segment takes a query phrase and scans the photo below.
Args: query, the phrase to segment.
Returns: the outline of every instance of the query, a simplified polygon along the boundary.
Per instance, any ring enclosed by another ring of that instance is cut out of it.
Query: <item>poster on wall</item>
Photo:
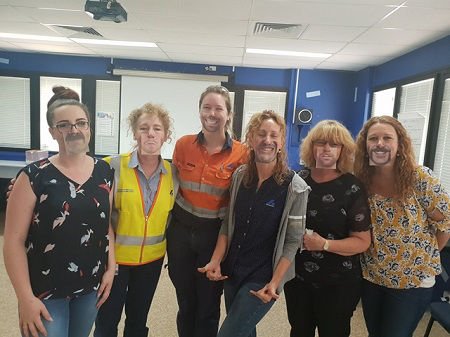
[[[111,113],[99,112],[96,115],[96,136],[113,136],[113,114]]]

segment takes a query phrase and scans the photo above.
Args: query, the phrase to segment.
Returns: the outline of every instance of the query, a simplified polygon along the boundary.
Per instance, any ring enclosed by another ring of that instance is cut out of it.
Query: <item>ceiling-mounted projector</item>
[[[95,20],[106,21],[113,21],[117,23],[126,22],[127,20],[127,13],[123,7],[119,3],[114,0],[87,0],[85,6],[85,11],[92,14]]]

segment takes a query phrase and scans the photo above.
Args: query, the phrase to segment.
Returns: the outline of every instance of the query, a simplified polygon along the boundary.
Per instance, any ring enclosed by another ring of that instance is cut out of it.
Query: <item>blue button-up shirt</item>
[[[148,214],[153,203],[160,180],[161,174],[168,174],[168,173],[164,166],[161,156],[159,156],[159,164],[156,170],[148,180],[145,175],[141,164],[139,161],[137,151],[134,151],[131,156],[128,166],[130,168],[134,168],[138,174],[139,182],[143,197],[144,201],[145,214]]]

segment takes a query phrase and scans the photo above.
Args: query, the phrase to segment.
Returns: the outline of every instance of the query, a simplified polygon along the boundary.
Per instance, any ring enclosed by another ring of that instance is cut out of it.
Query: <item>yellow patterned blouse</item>
[[[408,197],[406,202],[400,203],[392,198],[386,198],[375,194],[369,197],[369,203],[371,211],[372,237],[372,242],[369,248],[361,257],[363,277],[373,283],[390,288],[406,289],[420,287],[423,281],[441,273],[440,257],[435,234],[437,229],[450,233],[450,213],[449,196],[444,188],[434,176],[429,168],[419,166],[416,172],[417,178],[414,194]],[[436,207],[446,218],[442,221],[434,221],[427,217]]]

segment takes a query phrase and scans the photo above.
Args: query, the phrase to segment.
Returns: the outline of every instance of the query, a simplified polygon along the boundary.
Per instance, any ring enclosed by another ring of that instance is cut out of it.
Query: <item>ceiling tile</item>
[[[72,25],[89,25],[93,24],[94,20],[83,11],[65,11],[46,9],[42,9],[27,7],[13,7],[21,13],[31,18],[39,23],[51,24]]]
[[[243,65],[250,66],[272,67],[281,68],[295,68],[312,69],[322,61],[322,60],[307,58],[280,57],[261,55],[251,55],[251,56],[247,54],[244,58]]]
[[[353,55],[343,54],[339,53],[330,57],[323,61],[326,62],[338,63],[340,62],[344,63],[367,64],[375,65],[380,64],[388,60],[385,56],[363,55]]]
[[[403,54],[408,49],[403,45],[372,44],[358,43],[351,43],[346,46],[340,51],[341,54],[358,55],[381,56],[387,56]]]
[[[82,0],[63,0],[65,1],[57,0],[8,0],[9,3],[14,6],[18,6],[34,8],[54,8],[63,9],[80,10],[84,10],[84,6],[86,1]]]
[[[233,48],[214,46],[202,46],[187,44],[178,44],[162,43],[158,43],[158,45],[164,52],[171,53],[192,53],[204,55],[215,55],[234,56],[238,56],[242,57],[244,50],[243,48]]]
[[[234,66],[238,66],[242,65],[242,56],[234,56],[212,55],[204,55],[184,53],[168,53],[168,54],[172,61],[177,62],[187,62],[199,64],[224,65]]]
[[[397,28],[419,30],[425,30],[450,31],[450,9],[439,9],[423,7],[407,7],[405,8],[401,8],[397,11],[376,25],[377,26],[387,28]]]
[[[18,46],[24,49],[29,51],[46,52],[51,53],[74,54],[89,55],[93,55],[91,51],[81,46],[74,44],[58,44],[60,45],[55,44],[35,43],[14,42],[14,45]]]
[[[304,2],[273,2],[267,1],[255,1],[251,19],[254,21],[261,21],[287,23],[308,24],[338,25],[367,27],[373,25],[392,10],[392,8],[381,5],[338,4],[328,3]]]
[[[409,7],[419,7],[438,8],[443,8],[450,9],[450,1],[448,0],[408,0],[407,5]]]
[[[136,15],[142,23],[142,27],[149,30],[178,31],[194,33],[201,32],[207,32],[213,34],[246,35],[247,27],[248,22],[245,20],[217,19],[209,18],[199,18],[195,19],[183,17],[169,16],[154,16],[139,14]]]
[[[153,1],[120,0],[120,4],[130,13],[148,14],[152,16],[168,17],[169,16],[192,17],[204,19],[224,19],[245,20],[249,18],[252,0],[226,0],[226,6],[223,0],[207,0],[185,1],[175,0]]]
[[[331,62],[324,62],[319,65],[315,68],[318,69],[339,70],[358,71],[363,69],[367,67],[369,65],[363,64],[350,63],[338,62],[339,63]]]
[[[378,27],[374,27],[369,29],[354,41],[358,43],[393,44],[404,45],[419,44],[423,41],[429,41],[435,39],[437,33],[433,31],[421,30],[390,29]],[[440,34],[442,37],[446,35],[445,33]]]
[[[344,42],[338,42],[322,41],[286,39],[265,38],[259,37],[248,37],[246,43],[246,48],[271,49],[310,52],[333,53],[337,52],[347,44]]]
[[[38,23],[24,22],[8,22],[0,21],[0,32],[5,33],[24,34],[31,35],[54,36],[60,36],[50,29],[45,26]]]
[[[0,6],[0,21],[3,22],[35,22],[35,20],[34,20],[27,15],[10,6]]]
[[[309,25],[306,29],[306,31],[301,35],[301,39],[312,40],[327,41],[331,41],[350,42],[367,29],[367,27],[357,27],[341,26],[319,25]]]

